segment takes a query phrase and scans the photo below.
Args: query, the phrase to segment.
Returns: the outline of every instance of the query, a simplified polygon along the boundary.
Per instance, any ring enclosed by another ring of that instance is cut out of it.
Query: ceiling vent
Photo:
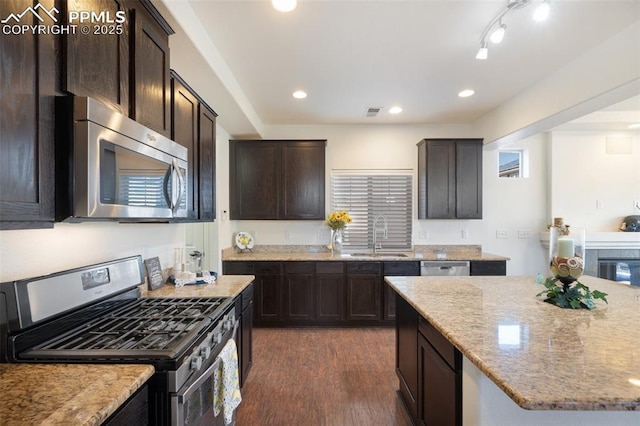
[[[382,108],[383,107],[370,107],[366,109],[365,112],[364,116],[367,117],[376,117],[380,112]]]

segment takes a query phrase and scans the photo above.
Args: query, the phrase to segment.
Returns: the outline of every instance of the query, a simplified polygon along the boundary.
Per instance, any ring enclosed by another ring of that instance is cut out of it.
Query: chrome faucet
[[[387,219],[384,215],[380,214],[375,217],[373,225],[373,254],[376,254],[377,250],[382,248],[381,244],[377,242],[377,233],[379,229],[378,225],[378,221],[382,219],[383,225],[381,230],[383,233],[383,239],[388,239],[388,228]]]

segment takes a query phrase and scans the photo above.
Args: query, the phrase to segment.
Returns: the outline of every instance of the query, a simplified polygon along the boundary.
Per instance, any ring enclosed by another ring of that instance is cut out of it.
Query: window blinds
[[[352,219],[352,223],[347,226],[344,232],[343,246],[348,251],[373,249],[373,228],[375,217],[379,215],[385,215],[387,222],[387,239],[383,239],[382,222],[378,222],[377,242],[382,245],[382,250],[411,250],[412,243],[412,170],[333,170],[331,176],[331,211],[347,210]]]

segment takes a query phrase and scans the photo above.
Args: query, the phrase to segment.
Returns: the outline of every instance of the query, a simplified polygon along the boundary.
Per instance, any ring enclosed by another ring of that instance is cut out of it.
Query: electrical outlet
[[[286,230],[285,233],[285,239],[290,240],[292,239],[292,235],[290,231],[288,230]]]
[[[469,233],[467,229],[463,229],[462,232],[462,239],[468,239],[469,237]]]
[[[604,204],[602,200],[596,200],[596,209],[602,209],[604,208]]]
[[[509,238],[509,234],[507,230],[497,230],[496,233],[496,238],[499,239],[507,239]]]
[[[527,229],[519,229],[518,232],[518,238],[521,239],[530,239],[532,235],[531,230]]]
[[[636,200],[635,202],[634,200],[634,208],[636,209],[640,209],[640,200]]]
[[[429,234],[428,231],[424,230],[420,230],[419,233],[419,238],[422,239],[427,239],[429,238]]]

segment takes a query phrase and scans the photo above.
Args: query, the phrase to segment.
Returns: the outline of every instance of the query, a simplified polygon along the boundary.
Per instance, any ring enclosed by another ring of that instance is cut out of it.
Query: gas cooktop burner
[[[200,331],[220,316],[226,305],[227,298],[147,298],[124,302],[122,306],[105,315],[96,318],[69,331],[32,348],[23,355],[32,356],[57,353],[78,356],[88,352],[95,355],[97,351],[113,352],[113,356],[121,357],[127,355],[120,351],[137,351],[136,356],[143,355],[138,351],[175,351],[186,346],[196,337]]]

